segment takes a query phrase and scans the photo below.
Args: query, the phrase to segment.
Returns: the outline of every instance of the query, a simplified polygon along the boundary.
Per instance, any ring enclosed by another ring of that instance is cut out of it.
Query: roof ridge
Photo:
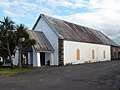
[[[75,23],[71,21],[69,21],[62,19],[57,18],[43,14],[40,14],[46,17],[54,18],[54,19],[58,20],[69,23],[80,26],[86,28],[97,31],[102,32],[100,31],[90,27],[86,26],[76,23]]]

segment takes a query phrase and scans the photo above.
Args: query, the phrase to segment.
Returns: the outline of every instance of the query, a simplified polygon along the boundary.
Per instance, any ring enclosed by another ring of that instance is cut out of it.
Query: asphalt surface
[[[112,61],[110,62],[94,63],[90,64],[76,65],[69,66],[53,67],[41,68],[33,71],[33,72],[18,74],[14,76],[8,77],[6,77],[0,76],[0,90],[120,90],[120,61]]]

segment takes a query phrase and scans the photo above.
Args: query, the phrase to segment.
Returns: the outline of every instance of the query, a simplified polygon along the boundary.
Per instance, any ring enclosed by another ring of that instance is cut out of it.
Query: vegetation
[[[0,21],[0,42],[1,52],[4,52],[2,53],[1,54],[3,58],[4,53],[6,56],[9,56],[9,60],[12,61],[12,56],[14,49],[15,45],[14,40],[14,31],[15,33],[14,23],[10,18],[6,17],[5,16],[3,21]]]
[[[3,63],[3,62],[0,61],[0,69],[2,67]]]
[[[29,34],[25,31],[29,29],[24,25],[22,24],[18,25],[14,25],[16,24],[8,17],[4,17],[4,20],[2,21],[0,21],[0,56],[4,58],[2,59],[7,59],[8,56],[9,58],[9,59],[11,62],[11,67],[12,65],[12,55],[14,55],[17,49],[19,52],[19,56],[18,63],[19,61],[18,66],[21,67],[22,67],[22,63],[21,65],[22,59],[21,61],[22,57],[22,54],[23,52],[26,48],[36,44],[36,41],[34,39],[30,39]]]
[[[22,67],[21,61],[22,63],[21,58],[22,60],[22,54],[23,52],[26,48],[36,44],[36,41],[34,39],[30,39],[29,34],[25,31],[29,29],[28,28],[22,24],[18,25],[16,25],[16,30],[17,30],[15,34],[16,34],[16,45],[19,51],[19,56],[18,63],[19,61],[18,66],[21,67]]]
[[[0,76],[12,76],[20,73],[29,72],[33,71],[35,68],[16,68],[12,69],[8,68],[1,68],[0,71]]]

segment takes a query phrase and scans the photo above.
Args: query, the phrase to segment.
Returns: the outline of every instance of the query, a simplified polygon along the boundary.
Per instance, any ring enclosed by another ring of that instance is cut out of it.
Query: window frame
[[[103,53],[103,57],[105,60],[106,56],[106,53],[104,49]]]
[[[92,51],[92,59],[95,59],[95,52],[93,48]]]
[[[76,60],[80,60],[80,50],[81,49],[77,48],[76,53]]]

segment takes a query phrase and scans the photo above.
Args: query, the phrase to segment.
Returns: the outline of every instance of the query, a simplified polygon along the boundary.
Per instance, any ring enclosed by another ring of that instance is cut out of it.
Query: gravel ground
[[[18,74],[14,76],[10,77],[6,77],[0,76],[0,90],[120,90],[120,61],[112,61],[110,62],[94,63],[90,64],[76,65],[69,66],[53,67],[46,67],[34,70],[33,72]]]

